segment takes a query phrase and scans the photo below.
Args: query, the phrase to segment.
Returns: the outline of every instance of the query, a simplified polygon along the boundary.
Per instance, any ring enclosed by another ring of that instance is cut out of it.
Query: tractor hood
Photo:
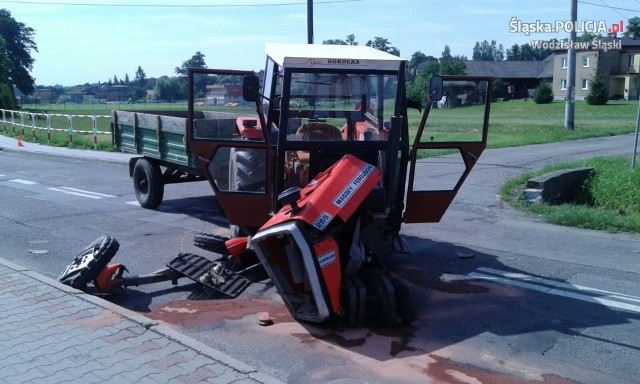
[[[300,209],[295,213],[290,205],[285,206],[274,216],[262,226],[260,230],[268,228],[288,220],[300,220],[314,227],[320,231],[324,231],[337,216],[344,222],[350,217],[374,188],[381,182],[382,172],[376,167],[363,161],[352,155],[345,155],[331,167],[321,173],[301,190],[301,194],[297,204]]]

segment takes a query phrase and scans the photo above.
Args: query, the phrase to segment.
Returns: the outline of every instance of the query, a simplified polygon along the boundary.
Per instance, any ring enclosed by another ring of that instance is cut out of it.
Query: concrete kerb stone
[[[28,269],[23,267],[8,260],[1,258],[0,259],[0,264],[1,264],[8,268],[18,272],[24,272],[28,271]]]
[[[252,379],[263,384],[283,384],[284,382],[280,380],[263,373],[259,372],[253,367],[204,344],[166,325],[161,324],[142,315],[111,303],[99,297],[87,294],[81,291],[61,283],[56,280],[29,270],[4,258],[0,258],[0,264],[6,267],[36,280],[53,288],[64,292],[84,301],[89,302],[99,307],[117,314],[129,320],[139,324],[149,331],[156,333],[172,341],[184,346],[212,359],[240,373],[247,375]]]
[[[181,333],[173,328],[162,324],[158,324],[151,329],[165,337],[166,337],[179,343],[184,346],[194,350],[215,360],[244,374],[249,374],[257,372],[255,368],[249,365],[231,357]]]
[[[60,156],[65,157],[106,161],[115,163],[126,164],[130,158],[138,155],[119,152],[113,152],[85,149],[79,149],[63,147],[56,147],[26,142],[24,147],[15,148],[15,138],[5,136],[0,133],[0,151],[17,152],[27,152],[39,155],[39,156],[54,157]]]

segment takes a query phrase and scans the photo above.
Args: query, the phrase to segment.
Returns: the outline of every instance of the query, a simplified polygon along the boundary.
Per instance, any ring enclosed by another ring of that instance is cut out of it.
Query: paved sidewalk
[[[29,141],[28,138],[22,140],[23,146],[18,146],[18,142],[17,138],[5,136],[0,131],[0,149],[5,150],[28,152],[37,153],[47,155],[73,157],[78,158],[99,160],[121,162],[127,162],[130,158],[138,155],[115,152],[100,151],[94,150],[77,149],[65,147],[57,147],[37,144]]]
[[[0,362],[0,383],[119,383],[280,383],[282,382],[166,326],[94,296],[89,295],[0,258],[0,348],[2,355]]]

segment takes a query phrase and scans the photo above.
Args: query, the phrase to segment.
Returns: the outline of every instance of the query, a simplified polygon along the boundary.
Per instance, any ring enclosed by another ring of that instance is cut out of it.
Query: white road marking
[[[128,201],[130,202],[126,202],[126,204],[134,205],[135,206],[140,206],[139,202],[137,201]]]
[[[99,193],[89,191],[85,191],[73,188],[64,187],[56,188],[51,187],[46,189],[50,190],[60,192],[72,195],[84,197],[94,199],[101,199],[105,197],[114,197],[116,196]]]
[[[464,277],[468,279],[479,279],[492,281],[545,293],[603,305],[614,308],[640,313],[640,306],[633,303],[640,303],[640,297],[582,286],[565,283],[519,273],[515,273],[488,268],[479,268],[477,272],[472,272]]]
[[[70,187],[60,187],[58,188],[63,189],[69,191],[70,191],[87,194],[103,197],[107,198],[116,197],[116,196],[108,194],[101,193],[89,191],[84,190]]]
[[[11,179],[10,182],[13,182],[26,185],[34,185],[38,184],[37,182],[29,181],[30,180],[18,179]]]

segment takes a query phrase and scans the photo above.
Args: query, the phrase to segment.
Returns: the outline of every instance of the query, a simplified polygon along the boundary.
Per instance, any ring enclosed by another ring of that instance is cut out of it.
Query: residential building
[[[625,37],[620,38],[609,37],[602,39],[600,43],[589,43],[589,49],[576,50],[575,91],[575,100],[582,100],[589,94],[590,84],[596,75],[596,71],[600,72],[603,81],[609,92],[609,97],[615,99],[637,100],[640,93],[640,39]],[[555,51],[554,58],[553,81],[553,92],[556,100],[564,100],[567,95],[568,80],[567,76],[568,64],[568,57],[567,50]],[[597,48],[607,46],[607,50]]]
[[[466,61],[466,75],[473,76],[488,76],[493,77],[502,81],[506,88],[506,93],[505,98],[528,98],[533,97],[533,92],[538,85],[542,82],[551,82],[553,75],[553,55],[542,61]]]

